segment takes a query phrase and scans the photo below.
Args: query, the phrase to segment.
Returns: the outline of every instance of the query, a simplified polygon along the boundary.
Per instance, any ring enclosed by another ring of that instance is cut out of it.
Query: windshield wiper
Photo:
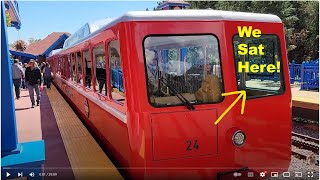
[[[190,110],[195,110],[195,107],[180,93],[168,83],[168,80],[162,77],[159,77],[159,81],[160,81],[166,86],[167,86],[172,93],[179,98],[180,101]]]
[[[158,76],[159,81],[163,83],[164,85],[168,87],[171,92],[176,96],[177,96],[180,101],[190,110],[195,110],[195,107],[180,93],[168,83],[168,80],[162,77],[161,77],[159,68],[158,63],[158,61],[156,67],[156,72],[153,71],[152,68],[147,65],[147,67],[150,71],[152,75],[156,78]]]

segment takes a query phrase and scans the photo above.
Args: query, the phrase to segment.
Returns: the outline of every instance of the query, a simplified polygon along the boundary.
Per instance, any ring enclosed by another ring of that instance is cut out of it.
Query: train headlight
[[[243,132],[239,130],[237,131],[233,134],[232,139],[234,145],[239,147],[243,145],[245,143],[246,137],[244,133],[245,132]]]

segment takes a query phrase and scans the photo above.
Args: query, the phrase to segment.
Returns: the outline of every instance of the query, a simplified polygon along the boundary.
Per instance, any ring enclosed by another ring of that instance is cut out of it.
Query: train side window
[[[83,84],[82,71],[81,55],[81,54],[82,53],[78,52],[77,51],[76,56],[77,72],[77,83],[81,84],[81,85]]]
[[[262,35],[258,38],[245,38],[247,37],[240,38],[237,34],[233,38],[234,51],[235,63],[235,67],[237,78],[237,82],[238,90],[245,90],[247,94],[247,99],[253,98],[281,94],[284,92],[283,71],[278,72],[270,73],[265,70],[264,72],[252,73],[238,73],[238,65],[241,61],[243,65],[248,61],[250,65],[254,64],[261,65],[267,65],[272,64],[276,66],[279,61],[281,68],[282,66],[280,44],[279,38],[275,35]],[[238,44],[248,44],[248,49],[252,46],[259,46],[261,43],[264,47],[264,55],[238,55]]]
[[[106,63],[105,56],[104,43],[93,48],[93,53],[94,75],[94,79],[95,89],[100,93],[104,95],[107,95],[106,86]]]
[[[85,79],[84,78],[85,82],[85,86],[88,88],[91,88],[91,81],[92,77],[91,72],[91,59],[89,49],[83,51],[83,62],[84,70],[83,68]]]
[[[71,55],[71,73],[72,73],[71,77],[72,81],[76,82],[76,66],[74,54],[73,52]]]
[[[57,59],[57,74],[61,75],[61,58],[57,58],[56,61]]]
[[[108,49],[110,77],[109,79],[111,82],[111,93],[112,99],[116,100],[120,102],[123,102],[125,99],[123,79],[122,69],[121,62],[120,49],[119,40],[113,40],[115,41],[111,41],[108,45]]]
[[[71,54],[67,55],[67,66],[66,70],[67,70],[66,76],[69,81],[71,78],[71,62],[70,55]]]
[[[61,69],[61,76],[64,77],[65,75],[65,64],[64,57],[62,57],[60,58],[61,62],[61,67],[60,65]]]

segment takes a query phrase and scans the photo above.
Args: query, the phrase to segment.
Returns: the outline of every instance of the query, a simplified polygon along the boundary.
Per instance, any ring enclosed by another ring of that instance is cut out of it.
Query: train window
[[[120,101],[120,102],[125,100],[124,88],[123,81],[122,68],[121,64],[120,47],[118,39],[113,41],[111,41],[108,45],[109,64],[110,68],[110,73],[111,87],[112,85],[111,91],[111,95],[114,100]]]
[[[88,50],[84,50],[83,53],[83,60],[84,70],[83,68],[84,72],[85,78],[84,81],[85,79],[85,85],[87,88],[91,88],[91,78],[92,80],[91,71],[91,59],[89,49]]]
[[[61,71],[61,76],[64,77],[65,75],[65,64],[64,57],[60,57],[61,67],[60,65]]]
[[[282,66],[281,59],[281,55],[279,39],[276,35],[262,35],[258,38],[245,38],[247,37],[240,38],[237,34],[233,38],[233,42],[235,58],[235,64],[237,76],[237,82],[238,90],[246,90],[247,96],[249,98],[253,98],[258,97],[278,94],[282,94],[284,92],[283,73],[280,69],[280,73],[276,72],[272,73],[265,72],[259,73],[238,73],[238,62],[243,62],[241,63],[249,62],[249,64],[258,64],[259,66],[262,64],[268,65],[269,64],[274,64],[276,67],[278,61],[280,63],[280,67]],[[249,49],[250,46],[258,46],[262,43],[264,46],[264,55],[238,55],[238,45],[243,43],[247,44]]]
[[[66,70],[67,70],[66,76],[69,81],[71,78],[71,62],[70,55],[71,54],[67,55],[67,66]]]
[[[57,61],[58,61],[57,72],[60,76],[61,74],[61,58],[58,58]]]
[[[76,66],[74,54],[73,52],[71,55],[71,73],[72,73],[71,77],[72,81],[76,82]]]
[[[172,106],[187,104],[189,109],[190,104],[216,103],[222,100],[221,94],[223,90],[220,64],[220,60],[218,39],[213,35],[183,35],[179,36],[150,36],[144,39],[144,45],[145,65],[147,80],[148,99],[150,104],[155,107]]]
[[[93,56],[94,68],[94,79],[95,83],[94,83],[96,87],[95,88],[98,92],[104,95],[107,95],[106,86],[106,67],[105,54],[104,45],[102,44],[93,48]]]
[[[82,53],[78,52],[77,51],[76,56],[77,72],[77,83],[81,84],[81,85],[83,84],[82,71],[81,55],[81,54]]]

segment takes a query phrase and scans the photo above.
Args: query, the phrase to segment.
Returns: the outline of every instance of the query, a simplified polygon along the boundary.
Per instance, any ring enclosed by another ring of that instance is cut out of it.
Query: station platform
[[[21,89],[21,97],[19,100],[15,99],[15,108],[17,124],[18,139],[19,143],[41,140],[44,140],[45,144],[45,161],[42,174],[35,174],[35,176],[42,176],[42,179],[66,179],[70,180],[95,179],[110,179],[121,180],[123,178],[106,154],[101,148],[96,141],[61,95],[53,85],[51,89],[44,89],[41,92],[41,99],[40,106],[36,106],[35,108],[31,108],[31,103],[28,91]],[[6,178],[9,179],[17,177],[8,170],[11,175]],[[24,178],[32,179],[27,173]]]
[[[314,91],[300,90],[300,87],[295,87],[294,85],[291,89],[292,93],[292,100],[296,102],[306,102],[306,103],[319,105],[319,93],[318,91]]]
[[[291,90],[292,94],[292,98],[293,114],[295,116],[306,118],[315,121],[319,122],[319,93],[318,91],[314,91],[300,90],[300,86],[296,85],[292,85]]]

